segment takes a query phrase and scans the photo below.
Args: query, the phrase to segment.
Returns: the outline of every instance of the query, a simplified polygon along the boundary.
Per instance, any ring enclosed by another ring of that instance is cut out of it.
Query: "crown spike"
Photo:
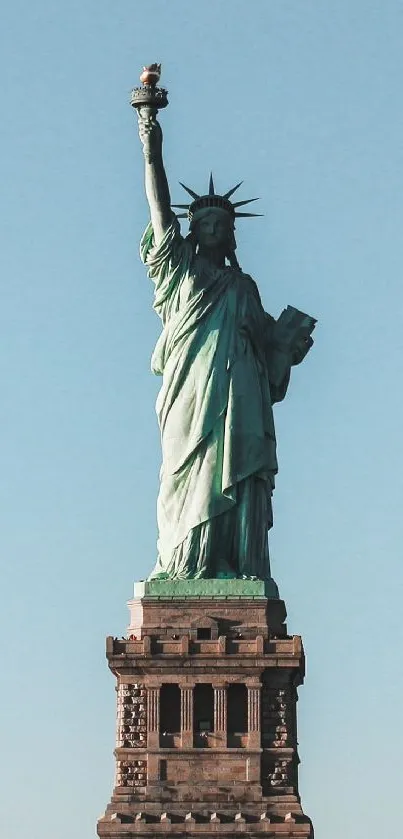
[[[181,182],[179,182],[180,184],[185,190],[193,199],[197,200],[200,196]]]
[[[263,217],[264,214],[260,214],[250,213],[238,212],[240,213],[235,212],[235,217]]]
[[[236,208],[241,206],[246,205],[257,200],[261,200],[258,198],[252,198],[254,199],[250,199],[236,202],[233,203],[233,207]]]
[[[228,200],[237,189],[242,185],[243,181],[241,181],[235,186],[231,189],[224,195],[223,196],[224,199]]]
[[[237,209],[255,201],[260,199],[256,198],[247,199],[235,202],[230,202],[230,196],[242,185],[242,181],[237,184],[224,195],[216,194],[213,176],[211,171],[209,181],[208,194],[199,195],[194,191],[181,182],[179,182],[183,189],[190,195],[193,200],[189,203],[185,203],[171,204],[172,208],[187,211],[176,215],[179,218],[187,218],[191,224],[195,216],[200,210],[217,209],[225,210],[232,218],[239,217],[251,218],[252,217],[262,217],[263,214],[258,213],[237,212]]]

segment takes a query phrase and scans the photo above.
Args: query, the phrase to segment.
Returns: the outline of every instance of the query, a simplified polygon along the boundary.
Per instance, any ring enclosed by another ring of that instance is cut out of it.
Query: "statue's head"
[[[252,213],[238,212],[239,207],[258,199],[249,199],[233,203],[229,199],[235,191],[241,184],[239,183],[224,195],[220,195],[215,192],[213,179],[211,174],[208,195],[199,195],[185,185],[181,184],[193,199],[190,204],[178,204],[173,206],[186,210],[186,213],[178,214],[178,217],[188,217],[190,224],[190,230],[189,237],[197,249],[198,245],[204,251],[222,249],[224,255],[233,267],[238,265],[235,255],[236,244],[235,235],[235,218],[241,216],[246,217],[257,215]]]
[[[234,231],[235,227],[233,217],[222,208],[203,208],[193,214],[190,224],[190,232],[196,244],[202,246],[203,249],[214,248],[222,248],[226,254],[230,251],[235,251],[236,245]]]

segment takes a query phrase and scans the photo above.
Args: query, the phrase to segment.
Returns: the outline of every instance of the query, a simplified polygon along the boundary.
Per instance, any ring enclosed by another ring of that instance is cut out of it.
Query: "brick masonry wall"
[[[117,747],[136,749],[145,748],[147,740],[147,694],[144,685],[138,682],[127,684],[120,682],[117,691]],[[133,759],[117,760],[116,769],[116,786],[145,786],[147,778],[147,761],[135,759],[133,755]]]
[[[293,713],[291,689],[287,686],[281,687],[271,687],[267,682],[263,682],[262,691],[262,738],[264,747],[269,748],[283,748],[294,744],[293,729]]]

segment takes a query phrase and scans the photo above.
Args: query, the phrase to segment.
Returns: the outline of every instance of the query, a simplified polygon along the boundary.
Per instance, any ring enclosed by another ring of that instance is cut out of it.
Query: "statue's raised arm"
[[[162,156],[162,147],[163,137],[161,127],[152,108],[145,106],[138,109],[139,134],[143,149],[145,161],[145,187],[154,233],[155,244],[159,245],[171,221],[172,216],[170,204],[170,194]]]
[[[172,217],[169,189],[162,157],[162,145],[163,139],[161,127],[157,119],[158,110],[168,105],[167,92],[164,88],[157,87],[161,71],[161,65],[156,63],[144,68],[140,78],[143,87],[133,89],[131,103],[137,109],[139,128],[139,134],[143,149],[145,161],[145,186],[147,199],[149,204],[155,244],[159,246],[170,224]]]

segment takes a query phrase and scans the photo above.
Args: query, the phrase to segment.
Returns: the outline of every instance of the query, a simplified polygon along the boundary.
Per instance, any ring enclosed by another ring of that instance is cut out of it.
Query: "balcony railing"
[[[254,638],[236,638],[222,636],[214,640],[194,640],[185,635],[178,638],[161,637],[156,639],[148,635],[141,639],[119,639],[111,637],[107,639],[107,657],[128,655],[135,657],[162,656],[180,656],[184,655],[212,657],[222,657],[223,655],[253,657],[264,655],[280,656],[286,658],[291,658],[302,654],[302,643],[299,636],[265,639],[260,635]]]

